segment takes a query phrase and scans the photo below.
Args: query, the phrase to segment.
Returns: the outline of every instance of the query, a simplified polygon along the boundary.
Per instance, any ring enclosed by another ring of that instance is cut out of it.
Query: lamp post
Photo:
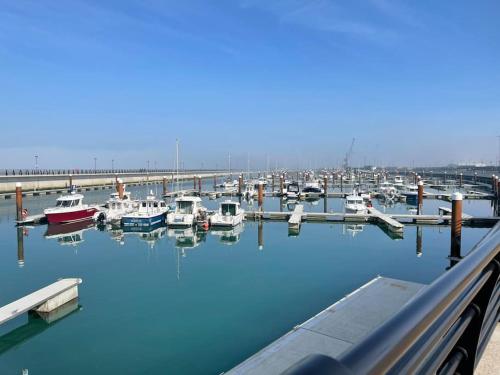
[[[38,155],[34,155],[35,159],[35,169],[37,175],[38,173]]]
[[[114,159],[111,160],[112,168],[112,172],[114,172]]]
[[[94,157],[94,174],[96,174],[96,165],[97,159],[98,158]]]

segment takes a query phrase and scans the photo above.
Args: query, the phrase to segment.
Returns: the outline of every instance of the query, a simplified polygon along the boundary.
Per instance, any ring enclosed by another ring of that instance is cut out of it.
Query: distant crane
[[[354,144],[355,142],[355,138],[353,138],[350,146],[344,158],[343,163],[343,167],[346,171],[349,165],[349,161],[352,155],[353,151]]]

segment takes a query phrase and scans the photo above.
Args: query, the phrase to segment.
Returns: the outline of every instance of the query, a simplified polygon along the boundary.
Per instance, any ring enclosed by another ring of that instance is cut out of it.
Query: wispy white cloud
[[[369,0],[370,3],[379,11],[390,18],[398,21],[409,26],[418,28],[422,28],[425,26],[422,22],[417,16],[415,10],[411,8],[407,5],[400,1],[388,0]]]
[[[395,20],[408,26],[415,26],[419,25],[409,8],[394,4],[386,0],[353,1],[343,2],[328,0],[285,0],[277,1],[255,0],[242,0],[241,6],[245,8],[253,8],[268,12],[276,16],[280,22],[301,26],[318,31],[334,33],[365,40],[382,43],[392,42],[400,37],[401,29],[391,23]]]

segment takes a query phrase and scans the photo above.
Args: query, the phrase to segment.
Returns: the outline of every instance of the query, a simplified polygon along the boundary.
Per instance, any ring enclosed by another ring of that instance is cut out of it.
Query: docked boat
[[[139,200],[139,207],[136,211],[123,215],[121,221],[124,228],[131,227],[151,227],[159,224],[164,223],[165,218],[168,208],[165,201],[157,199],[152,193],[144,200]]]
[[[402,176],[397,175],[397,176],[394,177],[394,187],[398,190],[403,190],[405,186],[404,183]]]
[[[318,182],[306,182],[302,190],[303,193],[308,193],[323,194],[324,190],[323,189]]]
[[[418,187],[419,186],[411,184],[413,185],[408,185],[406,186],[404,191],[400,192],[402,193],[400,194],[406,198],[406,202],[410,204],[416,204],[418,200]]]
[[[396,189],[392,183],[386,181],[381,184],[379,191],[381,198],[387,201],[392,201],[396,199],[398,194]]]
[[[226,191],[236,191],[236,190],[238,187],[238,181],[236,180],[228,180],[224,182],[222,186]]]
[[[298,182],[292,182],[287,186],[286,195],[287,199],[297,199],[299,196],[300,192],[300,188]]]
[[[80,194],[76,194],[73,192],[69,195],[67,195],[57,198],[55,207],[45,209],[44,214],[49,224],[60,223],[65,223],[89,220],[94,218],[94,217],[100,210],[97,205],[93,205],[83,204],[84,195]]]
[[[103,212],[105,222],[119,222],[123,216],[131,213],[139,209],[139,202],[131,199],[131,196],[129,192],[124,191],[121,199],[118,192],[115,192],[110,195],[110,197],[106,203],[107,208]]]
[[[193,226],[202,213],[202,212],[207,210],[201,205],[202,201],[200,197],[184,196],[186,197],[176,198],[176,206],[174,212],[170,212],[167,216],[167,225],[171,226],[175,226],[186,227]]]
[[[362,197],[357,195],[355,190],[354,192],[353,190],[353,194],[346,197],[345,206],[345,212],[348,213],[363,214],[367,213],[367,207],[364,202]]]
[[[253,184],[249,183],[247,185],[246,183],[245,189],[243,193],[244,198],[248,200],[252,199],[255,194],[255,189]]]
[[[244,218],[244,210],[240,206],[238,202],[228,200],[221,203],[219,210],[215,214],[210,217],[210,223],[212,227],[233,227],[243,222]]]

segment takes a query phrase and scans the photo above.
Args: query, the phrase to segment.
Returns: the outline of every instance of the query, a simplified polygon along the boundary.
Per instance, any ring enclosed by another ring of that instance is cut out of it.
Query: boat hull
[[[93,218],[94,214],[98,211],[97,208],[90,207],[92,208],[88,208],[80,210],[65,212],[58,212],[46,213],[45,215],[49,224],[66,223],[82,221],[89,220]]]
[[[166,214],[162,213],[157,215],[144,217],[136,216],[123,216],[121,220],[123,227],[152,227],[157,225],[161,225],[165,219],[165,215]]]

